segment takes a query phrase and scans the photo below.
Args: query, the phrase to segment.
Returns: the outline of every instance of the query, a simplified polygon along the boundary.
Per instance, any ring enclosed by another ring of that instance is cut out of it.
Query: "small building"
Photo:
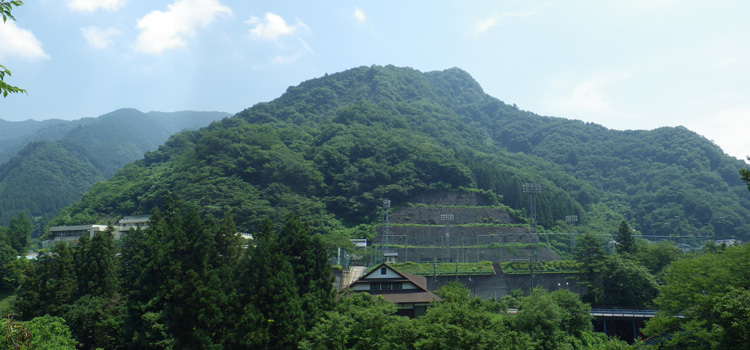
[[[398,252],[384,252],[383,255],[383,261],[386,263],[397,263],[398,261]]]
[[[717,240],[716,239],[715,244],[719,246],[723,245],[726,246],[741,245],[742,243],[741,241],[734,239],[725,239],[723,240]]]
[[[433,302],[442,302],[442,299],[427,289],[427,277],[399,272],[386,263],[382,263],[366,274],[351,284],[347,289],[356,292],[366,292],[374,296],[381,296],[390,302],[395,303],[398,307],[397,315],[416,317],[424,315],[429,304]]]
[[[52,239],[43,242],[43,246],[47,248],[61,242],[77,242],[81,236],[88,235],[90,239],[97,233],[106,231],[108,226],[106,225],[75,225],[73,226],[55,226],[49,228],[51,233]]]
[[[351,243],[357,248],[367,248],[368,244],[367,243],[367,239],[350,239]]]
[[[71,242],[76,243],[82,235],[88,235],[90,239],[99,232],[105,232],[109,226],[103,225],[90,224],[88,225],[54,226],[49,228],[52,239],[43,241],[43,248],[49,248],[60,242]],[[150,216],[124,216],[117,224],[113,225],[113,239],[120,239],[122,235],[128,233],[130,229],[139,228],[144,229],[148,227]]]
[[[115,226],[117,230],[121,232],[126,233],[132,228],[136,228],[140,227],[142,229],[148,228],[148,224],[151,216],[145,215],[143,216],[126,216],[119,220],[117,226]]]

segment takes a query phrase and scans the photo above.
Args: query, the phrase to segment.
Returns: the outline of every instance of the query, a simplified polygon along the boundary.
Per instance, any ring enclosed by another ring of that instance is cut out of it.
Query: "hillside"
[[[261,103],[198,131],[186,131],[173,136],[164,146],[118,172],[111,180],[97,184],[55,221],[59,224],[86,223],[106,217],[149,213],[168,193],[218,218],[225,206],[233,209],[239,229],[252,232],[266,216],[280,222],[290,211],[305,217],[315,229],[325,233],[353,227],[353,235],[363,235],[358,225],[379,222],[381,200],[388,197],[396,207],[406,205],[415,194],[473,189],[523,214],[530,208],[530,196],[522,191],[523,183],[540,183],[542,190],[537,199],[539,229],[567,232],[566,215],[579,215],[578,232],[612,233],[623,218],[645,235],[746,237],[750,200],[736,171],[744,164],[726,155],[710,141],[682,127],[642,131],[616,131],[578,121],[536,115],[518,109],[484,93],[479,85],[466,73],[457,68],[425,74],[405,67],[361,67],[300,83],[272,102]]]
[[[53,119],[41,121],[29,120],[18,122],[13,122],[0,119],[0,164],[6,161],[19,150],[29,143],[34,136],[42,130],[51,128],[57,125],[65,124],[68,122],[57,119]]]
[[[39,124],[26,122],[5,122],[11,129],[19,131],[15,138],[11,133],[3,135],[5,141],[14,145],[5,149],[7,155],[19,145],[20,139],[28,143],[0,166],[0,222],[6,222],[22,210],[32,217],[56,216],[59,209],[75,201],[95,183],[109,178],[124,165],[142,157],[146,151],[154,150],[176,132],[187,128],[192,129],[206,125],[212,121],[226,117],[225,113],[209,112],[143,113],[132,109],[123,109],[95,118],[90,118],[74,121],[56,121],[44,127],[33,129],[25,125],[35,126]]]

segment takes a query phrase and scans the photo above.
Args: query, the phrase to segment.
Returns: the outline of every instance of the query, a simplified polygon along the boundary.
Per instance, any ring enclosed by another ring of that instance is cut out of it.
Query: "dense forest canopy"
[[[65,209],[56,224],[88,223],[117,216],[148,213],[168,193],[218,217],[225,206],[234,208],[239,229],[246,231],[256,230],[265,216],[279,222],[291,212],[301,216],[317,230],[328,232],[379,219],[378,207],[384,197],[401,206],[416,194],[438,190],[475,189],[496,195],[505,206],[528,211],[530,197],[522,192],[523,183],[540,183],[543,189],[537,198],[538,223],[546,230],[567,230],[565,215],[579,215],[579,232],[615,233],[622,218],[644,235],[669,236],[705,236],[747,238],[750,201],[736,172],[744,163],[725,154],[710,141],[682,127],[662,128],[650,131],[616,131],[574,120],[534,115],[487,95],[467,73],[457,68],[426,73],[407,68],[373,66],[357,68],[300,83],[272,102],[259,104],[198,131],[183,132],[173,136],[165,145],[119,171],[111,180],[97,184],[82,200]]]
[[[124,165],[141,158],[146,151],[154,150],[176,132],[201,127],[229,115],[218,112],[185,112],[165,113],[155,112],[143,113],[133,109],[121,109],[96,118],[88,118],[72,121],[55,120],[44,122],[10,122],[0,121],[0,127],[8,127],[0,132],[0,224],[5,223],[22,211],[35,218],[36,234],[41,234],[41,228],[65,206],[74,202],[96,182],[108,179]]]

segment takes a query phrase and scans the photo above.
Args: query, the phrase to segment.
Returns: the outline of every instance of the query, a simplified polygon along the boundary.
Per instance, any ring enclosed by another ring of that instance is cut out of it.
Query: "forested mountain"
[[[402,206],[420,192],[464,189],[483,192],[514,209],[527,210],[530,197],[522,192],[523,183],[539,183],[543,188],[537,199],[538,223],[548,230],[565,230],[565,215],[579,215],[579,232],[615,233],[622,218],[646,235],[709,236],[747,238],[750,200],[737,172],[745,163],[728,156],[710,141],[682,127],[642,131],[617,131],[568,119],[537,116],[487,95],[467,73],[457,68],[426,73],[407,68],[373,66],[361,67],[300,83],[272,102],[259,104],[198,131],[181,132],[170,138],[165,145],[119,171],[112,179],[96,185],[57,219],[56,224],[84,223],[124,215],[148,213],[169,194],[219,218],[226,206],[233,209],[239,230],[254,232],[266,216],[277,222],[293,211],[323,233],[379,220],[381,200],[387,198]]]
[[[4,140],[10,145],[5,150],[6,155],[20,145],[20,139],[28,143],[0,166],[0,222],[6,222],[23,210],[32,217],[55,216],[59,209],[75,201],[95,183],[109,178],[124,165],[142,157],[146,151],[154,150],[174,133],[187,128],[192,129],[207,125],[212,121],[228,116],[224,113],[212,112],[143,113],[133,109],[122,109],[96,118],[90,118],[73,121],[57,121],[45,124],[49,126],[34,129],[37,123],[21,122],[17,125],[12,122],[3,122],[9,129],[17,131],[16,137],[9,133],[3,133]]]
[[[29,139],[42,130],[50,128],[56,125],[65,124],[68,122],[57,119],[52,119],[41,121],[29,120],[18,122],[7,121],[0,119],[0,163],[4,163],[16,152],[29,143]]]

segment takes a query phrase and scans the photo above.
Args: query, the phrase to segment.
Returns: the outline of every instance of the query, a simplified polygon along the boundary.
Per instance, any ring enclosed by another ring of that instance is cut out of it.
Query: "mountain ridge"
[[[563,218],[568,215],[581,215],[581,230],[613,232],[623,218],[645,234],[696,236],[745,237],[750,201],[736,172],[743,164],[730,158],[711,142],[686,128],[662,128],[651,131],[616,131],[598,125],[556,117],[545,117],[524,111],[486,94],[469,74],[457,68],[425,73],[409,68],[372,66],[360,67],[306,81],[291,87],[277,99],[255,105],[198,131],[179,133],[142,160],[131,164],[67,209],[61,224],[113,215],[146,214],[167,194],[174,194],[216,216],[220,207],[229,206],[239,214],[238,227],[251,232],[265,215],[277,219],[291,212],[300,213],[317,228],[328,231],[376,221],[380,199],[404,201],[418,192],[465,188],[486,191],[500,197],[503,204],[523,212],[529,209],[529,196],[522,191],[523,183],[541,183],[544,191],[538,195],[538,222],[548,230],[568,230]]]
[[[6,222],[21,211],[40,220],[35,231],[40,234],[40,227],[63,207],[76,200],[96,182],[109,178],[124,165],[142,157],[145,152],[156,148],[177,131],[206,125],[211,121],[223,118],[230,114],[219,112],[195,112],[187,111],[171,113],[150,112],[143,113],[134,109],[120,109],[95,118],[85,118],[73,121],[55,121],[49,124],[30,123],[31,126],[47,125],[33,129],[27,128],[9,143],[0,156],[4,161],[0,165],[0,222]]]

